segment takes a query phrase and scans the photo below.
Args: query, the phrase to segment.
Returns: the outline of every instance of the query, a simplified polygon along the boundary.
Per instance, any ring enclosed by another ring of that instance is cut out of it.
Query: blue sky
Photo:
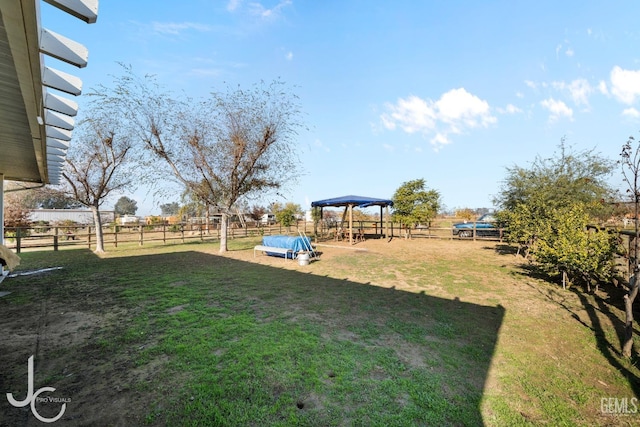
[[[284,196],[306,209],[311,201],[350,194],[389,199],[403,182],[424,177],[429,188],[438,190],[447,209],[491,207],[509,165],[527,166],[536,156],[551,157],[563,136],[576,150],[591,149],[615,160],[628,136],[640,137],[640,34],[640,4],[636,1],[405,1],[199,0],[161,1],[101,0],[97,24],[87,25],[43,3],[41,7],[43,26],[83,43],[89,50],[89,66],[79,71],[50,59],[47,64],[81,77],[86,91],[112,81],[111,75],[121,73],[117,62],[129,63],[137,74],[154,74],[167,87],[196,97],[237,84],[245,86],[278,78],[297,88],[309,130],[300,134],[297,145],[305,174]],[[143,214],[160,213],[156,202],[141,189],[132,195]],[[611,183],[621,183],[621,175],[616,173]]]

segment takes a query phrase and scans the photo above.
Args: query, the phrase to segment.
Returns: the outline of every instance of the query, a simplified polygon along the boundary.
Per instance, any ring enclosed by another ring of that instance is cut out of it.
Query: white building
[[[44,221],[50,224],[54,224],[69,220],[79,224],[94,224],[93,214],[90,210],[72,209],[37,209],[29,211],[29,219],[31,222]],[[115,211],[102,211],[100,212],[103,224],[111,223],[115,221]]]

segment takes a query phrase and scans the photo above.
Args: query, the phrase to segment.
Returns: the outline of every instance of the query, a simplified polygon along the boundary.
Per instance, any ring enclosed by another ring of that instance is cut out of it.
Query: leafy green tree
[[[499,194],[493,202],[503,210],[512,211],[520,204],[526,204],[549,208],[565,206],[569,203],[579,202],[588,207],[588,213],[594,218],[605,219],[609,217],[612,207],[603,201],[609,200],[614,192],[608,182],[615,166],[614,162],[597,154],[592,150],[573,152],[562,139],[559,147],[561,151],[553,157],[545,159],[538,156],[529,168],[515,166],[507,169],[507,176],[504,181]]]
[[[545,159],[537,157],[529,168],[515,166],[507,169],[507,176],[503,183],[501,192],[493,202],[502,209],[497,216],[501,226],[508,228],[507,241],[519,244],[519,250],[526,256],[534,251],[542,231],[547,228],[559,209],[576,204],[580,204],[593,221],[602,220],[609,217],[613,206],[603,201],[610,199],[614,192],[608,182],[615,163],[595,153],[591,150],[575,152],[568,148],[563,138],[559,146],[560,150],[554,157]]]
[[[175,202],[170,202],[172,203],[168,203],[160,205],[161,213],[162,216],[173,216],[178,215],[180,208],[180,207],[179,203]]]
[[[300,205],[289,202],[284,205],[276,202],[272,204],[272,211],[274,214],[278,223],[287,228],[296,223],[298,216],[302,214],[302,209]]]
[[[393,217],[394,221],[399,221],[404,224],[406,231],[406,237],[410,238],[410,229],[419,224],[429,224],[437,214],[441,204],[439,192],[433,189],[429,190],[425,187],[426,184],[424,179],[416,179],[402,184],[396,191],[392,199],[394,204],[393,209]]]
[[[589,291],[592,284],[608,282],[612,279],[615,273],[614,255],[616,251],[616,244],[617,236],[611,233],[587,228],[591,218],[587,211],[587,207],[581,203],[575,203],[567,206],[553,208],[549,213],[547,220],[539,224],[537,244],[532,250],[534,256],[541,269],[553,276],[561,274],[563,286],[579,282],[586,285]]]
[[[138,209],[136,201],[126,196],[121,196],[117,201],[114,206],[114,210],[115,214],[120,216],[127,215],[135,215]]]
[[[458,218],[469,221],[473,220],[476,215],[476,214],[472,209],[468,208],[464,208],[462,209],[456,209],[455,214],[456,218]]]
[[[46,186],[41,188],[29,191],[27,198],[30,199],[30,204],[36,208],[49,209],[76,209],[82,206],[81,204],[72,198],[62,190],[50,186]]]

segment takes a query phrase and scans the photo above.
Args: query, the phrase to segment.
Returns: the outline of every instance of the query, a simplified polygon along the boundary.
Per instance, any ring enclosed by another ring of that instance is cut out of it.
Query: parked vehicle
[[[488,213],[483,215],[474,222],[469,222],[453,223],[453,235],[462,238],[470,238],[474,237],[474,230],[476,237],[497,237],[500,235],[500,231],[496,226],[496,217],[492,214]]]

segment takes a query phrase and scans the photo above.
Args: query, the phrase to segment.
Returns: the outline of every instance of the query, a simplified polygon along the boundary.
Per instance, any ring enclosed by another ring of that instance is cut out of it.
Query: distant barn
[[[52,224],[60,223],[69,220],[79,224],[91,224],[94,222],[93,218],[93,214],[90,210],[72,209],[37,209],[29,211],[29,218],[31,222],[43,221]],[[100,211],[103,224],[111,223],[115,221],[115,211]]]

